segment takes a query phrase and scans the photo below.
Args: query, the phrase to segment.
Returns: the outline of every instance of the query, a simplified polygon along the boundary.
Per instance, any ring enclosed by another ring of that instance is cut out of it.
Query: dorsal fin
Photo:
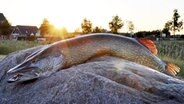
[[[154,55],[157,55],[158,51],[154,42],[151,40],[144,38],[139,38],[138,41],[151,51]]]

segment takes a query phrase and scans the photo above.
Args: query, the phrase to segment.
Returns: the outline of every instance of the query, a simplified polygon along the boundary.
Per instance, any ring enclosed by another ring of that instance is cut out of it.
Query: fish
[[[180,70],[180,68],[172,63],[166,62],[160,59],[157,55],[158,51],[154,42],[148,39],[142,38],[138,39],[109,33],[93,33],[95,34],[90,34],[76,37],[60,41],[47,45],[31,54],[21,63],[14,67],[8,70],[7,72],[11,77],[6,81],[11,82],[23,82],[31,80],[41,78],[39,77],[49,76],[54,73],[58,72],[57,71],[65,69],[72,66],[84,63],[89,60],[95,57],[106,55],[117,57],[130,61],[140,64],[159,71],[167,74],[171,76],[175,76]]]

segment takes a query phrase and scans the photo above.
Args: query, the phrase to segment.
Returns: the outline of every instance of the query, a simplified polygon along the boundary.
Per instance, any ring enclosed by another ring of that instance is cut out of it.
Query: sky
[[[72,31],[80,27],[81,21],[85,18],[89,19],[93,24],[93,26],[101,26],[108,29],[108,23],[112,20],[112,16],[119,15],[125,24],[127,24],[127,21],[132,21],[135,26],[135,31],[141,31],[145,30],[146,31],[159,29],[163,29],[164,25],[167,21],[172,19],[173,10],[177,8],[182,20],[184,17],[184,0],[0,0],[0,12],[3,13],[12,25],[35,25],[39,27],[45,17],[49,20],[49,22],[59,28],[66,27],[68,31]],[[126,32],[128,27],[124,26],[121,31]],[[184,33],[183,31],[179,33]]]

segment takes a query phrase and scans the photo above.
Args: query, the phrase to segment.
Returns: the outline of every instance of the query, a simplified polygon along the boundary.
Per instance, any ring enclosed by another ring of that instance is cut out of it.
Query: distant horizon
[[[47,18],[51,24],[55,25],[58,28],[66,27],[68,31],[72,32],[79,28],[82,21],[85,18],[89,19],[93,23],[93,27],[97,26],[101,26],[106,29],[109,30],[108,24],[111,20],[113,16],[117,15],[121,18],[124,23],[124,25],[121,32],[127,32],[127,26],[126,28],[127,21],[132,21],[135,26],[135,32],[140,31],[146,31],[159,30],[163,29],[165,23],[172,19],[174,9],[178,9],[178,13],[181,15],[180,20],[184,19],[184,5],[183,7],[184,1],[182,0],[169,1],[159,0],[136,0],[138,1],[132,0],[76,0],[78,1],[66,0],[61,1],[59,0],[48,0],[44,1],[40,0],[33,0],[29,1],[21,0],[0,0],[0,12],[4,14],[7,19],[13,26],[20,25],[28,25],[35,26],[39,27],[42,22],[44,18]],[[178,34],[184,34],[184,30],[183,30]]]

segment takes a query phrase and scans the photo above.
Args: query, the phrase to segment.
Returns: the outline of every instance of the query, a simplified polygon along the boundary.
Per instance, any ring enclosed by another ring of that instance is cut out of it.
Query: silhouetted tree
[[[97,27],[93,28],[93,33],[99,33],[106,32],[104,31],[106,30],[101,27],[95,26]]]
[[[41,36],[45,37],[46,34],[47,36],[50,32],[51,25],[50,24],[48,20],[46,19],[44,19],[39,29],[40,31]]]
[[[133,34],[134,30],[135,26],[134,28],[134,25],[132,21],[128,21],[128,30],[131,35]]]
[[[166,37],[169,38],[170,37],[170,33],[168,28],[164,28],[162,31],[162,33],[166,34]]]
[[[122,28],[124,24],[120,17],[117,15],[115,17],[114,15],[111,22],[109,22],[109,28],[110,28],[112,33],[118,33],[119,29],[121,29]]]
[[[10,35],[11,31],[11,25],[7,20],[3,20],[5,21],[0,22],[0,34],[6,36]]]
[[[92,25],[91,21],[86,19],[87,18],[84,18],[81,24],[82,33],[85,34],[93,32],[92,31]]]
[[[181,21],[183,20],[179,21],[180,16],[177,9],[175,9],[174,12],[172,20],[169,21],[165,23],[165,27],[163,28],[168,29],[174,32],[173,33],[175,36],[175,32],[178,31],[178,32],[183,29],[183,21]]]

